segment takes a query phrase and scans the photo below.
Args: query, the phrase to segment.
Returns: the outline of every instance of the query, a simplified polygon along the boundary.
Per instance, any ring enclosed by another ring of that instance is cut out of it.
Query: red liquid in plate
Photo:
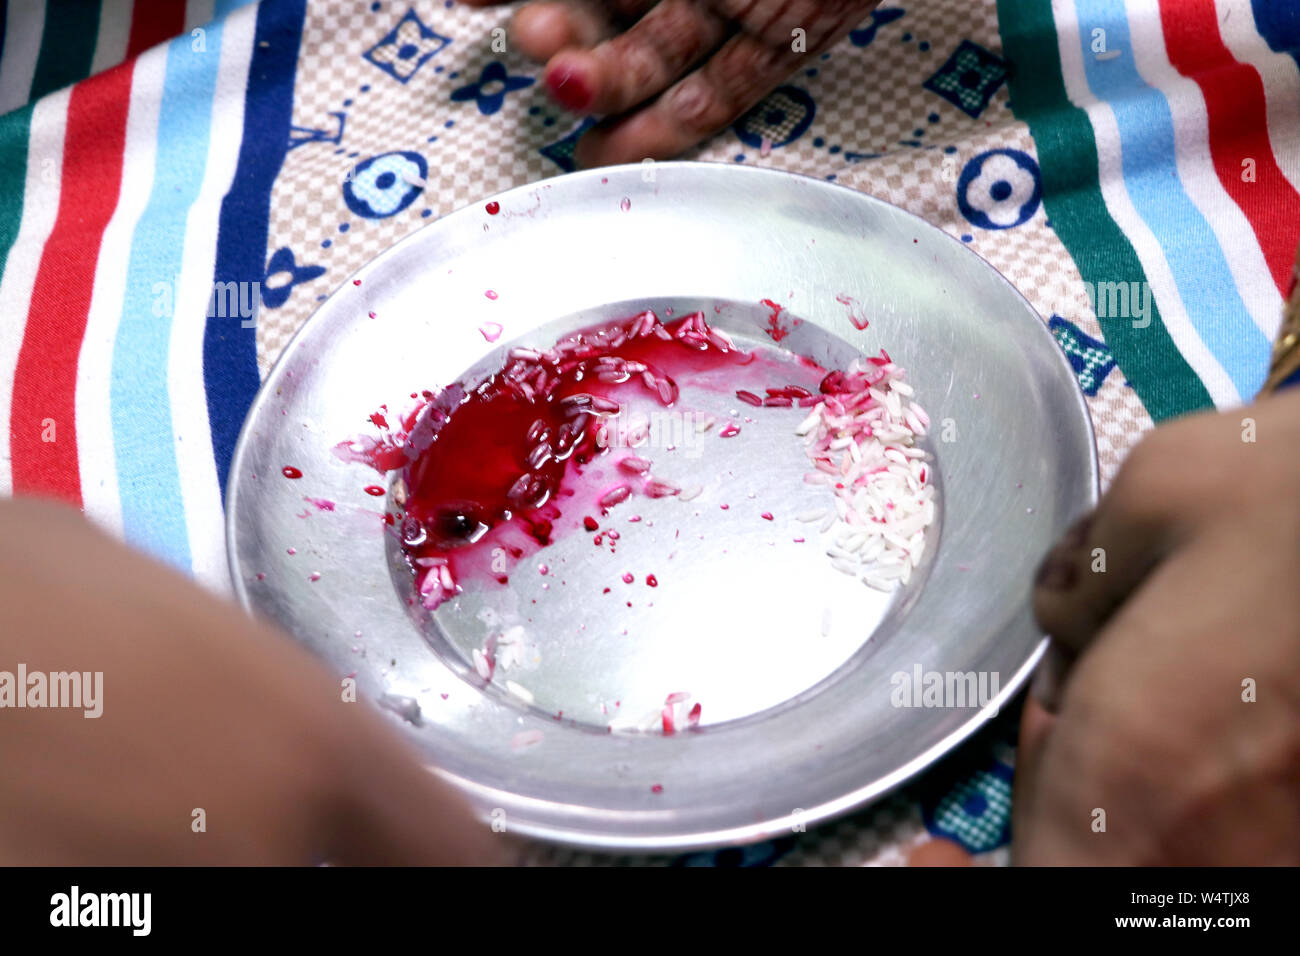
[[[415,568],[424,607],[434,608],[457,593],[465,581],[505,583],[518,561],[548,545],[557,533],[596,531],[596,514],[607,514],[635,495],[656,496],[663,492],[650,476],[612,467],[619,458],[635,454],[632,449],[603,447],[610,421],[629,402],[669,409],[679,401],[679,381],[699,382],[721,372],[716,389],[731,396],[742,378],[768,377],[756,390],[761,394],[774,377],[789,378],[790,365],[736,349],[727,337],[710,328],[701,311],[664,324],[647,311],[627,320],[568,336],[547,352],[514,349],[503,369],[468,391],[456,385],[403,420],[396,440],[354,442],[335,449],[339,457],[367,461],[382,472],[403,466],[408,495],[399,527],[405,553]],[[594,461],[608,455],[601,482],[587,472]],[[825,371],[808,362],[809,373]]]

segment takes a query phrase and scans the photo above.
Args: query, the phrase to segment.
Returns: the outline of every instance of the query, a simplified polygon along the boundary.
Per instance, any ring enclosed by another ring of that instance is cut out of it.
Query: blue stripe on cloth
[[[1300,4],[1278,0],[1252,0],[1252,7],[1257,30],[1274,52],[1290,53],[1300,64]]]
[[[245,105],[244,124],[235,177],[221,206],[214,283],[262,283],[265,266],[272,186],[287,153],[291,121],[294,78],[305,14],[305,0],[273,0],[259,4]],[[204,335],[204,380],[218,479],[224,500],[230,463],[242,423],[260,384],[256,353],[255,322],[236,316],[209,316]]]
[[[1278,384],[1275,391],[1280,391],[1284,389],[1295,387],[1300,385],[1300,369],[1298,369]]]
[[[1147,84],[1138,73],[1132,52],[1134,48],[1122,0],[1076,0],[1084,67],[1090,88],[1098,99],[1108,102],[1119,129],[1124,183],[1138,213],[1155,235],[1172,272],[1185,309],[1199,336],[1223,367],[1243,398],[1255,395],[1263,383],[1272,346],[1250,317],[1213,230],[1187,195],[1177,169],[1174,122],[1165,94]],[[1123,51],[1119,57],[1099,62],[1090,48],[1093,29],[1105,29],[1108,48]]]
[[[214,20],[219,20],[238,9],[256,2],[258,0],[217,0],[214,6],[213,17]]]
[[[169,393],[169,356],[188,212],[203,183],[209,144],[209,125],[220,57],[221,28],[216,22],[207,29],[207,52],[194,52],[189,35],[181,35],[168,45],[156,140],[154,179],[149,198],[134,231],[126,275],[124,300],[113,352],[109,400],[125,539],[189,573],[191,556],[178,468]]]

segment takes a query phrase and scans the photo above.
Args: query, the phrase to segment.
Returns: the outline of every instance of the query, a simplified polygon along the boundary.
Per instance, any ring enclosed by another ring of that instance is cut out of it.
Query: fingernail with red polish
[[[569,67],[561,67],[548,73],[546,77],[546,82],[552,96],[570,111],[582,112],[588,109],[593,99],[593,94],[582,74]]]

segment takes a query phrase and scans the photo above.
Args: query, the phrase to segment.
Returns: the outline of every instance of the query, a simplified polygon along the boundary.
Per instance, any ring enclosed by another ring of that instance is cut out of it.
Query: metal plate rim
[[[377,254],[338,285],[286,343],[253,400],[238,437],[227,480],[225,526],[228,564],[235,597],[246,612],[256,611],[245,577],[241,574],[237,547],[240,492],[238,482],[259,410],[270,401],[276,376],[290,363],[308,328],[339,293],[400,247],[418,242],[424,231],[489,199],[502,200],[537,189],[543,182],[521,185],[468,204],[413,231]],[[993,701],[943,738],[888,775],[875,779],[869,784],[801,812],[797,819],[809,824],[835,818],[895,791],[968,739],[1020,692],[1047,648],[1047,639],[1043,637]],[[520,833],[576,848],[631,852],[682,851],[751,842],[773,836],[795,819],[787,818],[713,830],[644,836],[577,830],[524,819],[514,821],[512,828]],[[817,189],[840,191],[854,201],[882,206],[909,219],[917,229],[940,235],[950,244],[975,258],[1037,319],[1039,335],[1052,336],[1039,314],[1014,284],[971,248],[910,211],[844,185],[801,174],[757,167],[738,167],[727,164],[675,161],[656,164],[662,171],[690,167],[711,167],[754,179],[759,190],[763,179],[796,178]],[[1073,414],[1079,417],[1089,439],[1090,450],[1086,460],[1078,464],[1087,470],[1088,507],[1095,506],[1101,489],[1095,432],[1083,393],[1076,387],[1072,394]],[[641,164],[582,171],[555,178],[582,179],[640,172]],[[431,771],[470,793],[487,788],[431,766]],[[1073,371],[1060,348],[1053,348],[1059,372],[1073,379]]]

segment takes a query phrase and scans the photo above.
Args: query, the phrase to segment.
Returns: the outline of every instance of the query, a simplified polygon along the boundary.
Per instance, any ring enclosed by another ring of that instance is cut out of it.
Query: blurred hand
[[[671,158],[727,127],[791,75],[858,25],[880,0],[546,0],[523,5],[511,22],[511,41],[525,54],[546,65],[544,79],[554,98],[570,110],[606,118],[582,137],[575,152],[578,165],[586,167]],[[494,5],[501,0],[464,0],[474,6]]]
[[[341,683],[284,636],[202,591],[194,584],[93,529],[79,514],[59,504],[0,500],[0,671],[102,671],[102,717],[86,718],[81,709],[0,709],[0,864],[258,864],[434,864],[499,862],[502,840],[476,821],[365,704],[343,702]],[[193,832],[194,810],[202,808],[207,832]]]
[[[1272,864],[1300,862],[1300,606],[1300,396],[1288,393],[1231,413],[1191,417],[1156,430],[1135,449],[1097,510],[1072,530],[1044,562],[1034,594],[1035,613],[1053,642],[1024,714],[1016,783],[1013,858],[1022,864]]]

